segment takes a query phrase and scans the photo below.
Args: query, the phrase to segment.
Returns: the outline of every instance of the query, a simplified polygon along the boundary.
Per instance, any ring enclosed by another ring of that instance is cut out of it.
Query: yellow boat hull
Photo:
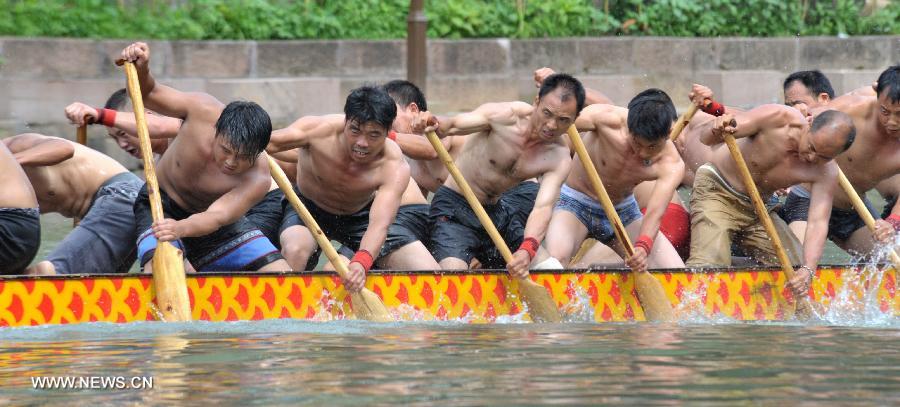
[[[140,275],[98,275],[94,276],[29,277],[0,277],[0,325],[9,327],[90,322],[94,321],[121,322],[156,320],[152,278]],[[189,275],[187,279],[193,319],[213,321],[255,320],[284,318],[326,320],[352,317],[352,306],[337,277],[321,273],[290,273],[278,274],[218,273]],[[463,320],[473,322],[493,322],[509,317],[527,319],[515,283],[503,272],[480,271],[463,273],[414,272],[370,274],[367,287],[380,296],[399,320]],[[740,320],[784,320],[790,313],[790,294],[780,271],[768,269],[733,269],[702,271],[671,270],[652,273],[662,284],[671,303],[681,318],[704,317]],[[559,306],[573,320],[602,322],[644,320],[644,315],[635,292],[631,274],[624,270],[562,271],[534,273],[531,278],[548,289]],[[845,267],[826,267],[818,270],[810,295],[812,301],[827,310],[839,298],[846,298],[845,304],[867,304],[888,315],[900,316],[900,300],[897,295],[897,272],[891,269],[878,278],[866,277],[856,269]]]

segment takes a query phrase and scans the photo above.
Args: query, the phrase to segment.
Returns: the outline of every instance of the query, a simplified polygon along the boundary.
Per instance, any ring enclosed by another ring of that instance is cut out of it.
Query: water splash
[[[896,236],[892,244],[881,245],[869,256],[856,256],[850,262],[857,265],[855,270],[845,275],[845,284],[837,291],[828,308],[821,317],[821,323],[836,325],[878,327],[892,325],[894,319],[892,307],[888,306],[886,311],[882,310],[878,295],[886,272],[892,269],[891,254],[900,241],[900,236]]]

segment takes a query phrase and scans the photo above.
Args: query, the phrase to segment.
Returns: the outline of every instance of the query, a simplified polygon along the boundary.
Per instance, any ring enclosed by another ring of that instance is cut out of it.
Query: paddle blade
[[[558,308],[546,288],[526,278],[518,280],[519,292],[527,306],[531,317],[536,322],[561,322],[562,318]]]
[[[675,320],[675,316],[672,307],[660,282],[648,272],[641,272],[639,273],[633,273],[637,294],[647,320],[653,322],[671,322]]]
[[[375,322],[391,322],[394,320],[387,308],[379,297],[373,292],[364,287],[359,293],[350,293],[353,304],[353,310],[357,318]]]
[[[159,242],[152,260],[154,287],[156,291],[156,300],[162,319],[171,322],[182,322],[191,320],[191,307],[186,285],[183,259],[180,250],[168,242]]]

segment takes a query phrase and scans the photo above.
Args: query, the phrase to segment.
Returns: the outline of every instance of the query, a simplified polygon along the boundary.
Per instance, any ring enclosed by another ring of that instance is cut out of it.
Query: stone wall
[[[872,83],[883,68],[900,62],[900,36],[885,37],[715,38],[614,37],[536,40],[487,39],[483,40],[429,40],[427,96],[430,110],[439,114],[469,110],[484,102],[533,99],[532,71],[544,66],[571,73],[623,105],[636,93],[650,86],[668,91],[680,109],[685,108],[691,82],[708,84],[725,104],[747,106],[781,101],[781,81],[792,71],[818,68],[829,76],[838,94]],[[268,110],[276,126],[285,125],[300,116],[340,112],[347,92],[360,84],[405,77],[406,53],[404,41],[150,41],[152,71],[161,82],[183,90],[208,92],[226,102],[237,98],[256,101]],[[74,130],[64,124],[63,108],[73,100],[101,106],[110,93],[124,86],[124,73],[112,63],[128,40],[0,38],[0,137],[30,130],[73,137]],[[92,145],[128,162],[109,147],[100,128],[92,128]]]

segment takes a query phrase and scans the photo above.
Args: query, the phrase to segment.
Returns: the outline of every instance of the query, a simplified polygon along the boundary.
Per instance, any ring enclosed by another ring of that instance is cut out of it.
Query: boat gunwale
[[[318,270],[314,271],[223,271],[188,273],[186,278],[210,277],[338,277],[333,271]],[[8,275],[0,276],[0,282],[26,280],[62,280],[132,278],[151,278],[152,274],[142,273],[95,273],[89,274],[29,275]],[[372,270],[368,271],[368,276],[391,275],[444,275],[449,276],[464,275],[468,276],[479,275],[508,275],[507,269],[463,269],[459,270]],[[779,266],[757,266],[749,267],[727,266],[725,267],[695,267],[656,269],[647,270],[653,274],[678,273],[703,274],[713,273],[782,271]],[[607,273],[611,274],[630,273],[630,269],[623,267],[593,267],[589,268],[553,269],[532,270],[529,274],[540,275],[573,274],[598,274]],[[819,265],[817,269],[854,268],[869,265],[868,264],[827,264]],[[889,262],[876,265],[882,267],[890,267]]]

